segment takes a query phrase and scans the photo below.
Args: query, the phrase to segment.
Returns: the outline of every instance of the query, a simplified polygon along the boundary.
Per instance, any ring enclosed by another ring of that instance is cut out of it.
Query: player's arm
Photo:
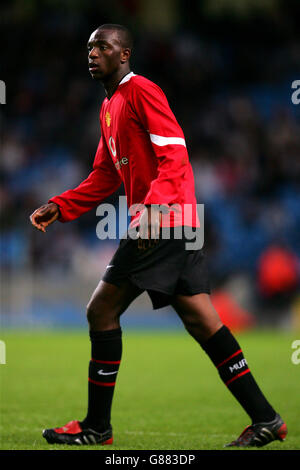
[[[132,105],[133,111],[139,121],[148,133],[155,154],[158,162],[158,171],[157,178],[153,180],[144,202],[145,205],[151,205],[155,204],[166,205],[174,204],[180,202],[180,190],[182,186],[189,163],[185,140],[182,130],[169,106],[166,96],[158,86],[151,82],[142,85],[136,83],[132,93]]]
[[[37,209],[30,217],[31,223],[38,229],[45,232],[46,227],[58,219],[59,221],[64,222],[72,221],[98,205],[102,201],[118,189],[121,183],[121,179],[117,171],[114,166],[104,142],[101,137],[94,161],[93,170],[85,180],[74,189],[68,190],[60,195],[51,198],[48,203]]]

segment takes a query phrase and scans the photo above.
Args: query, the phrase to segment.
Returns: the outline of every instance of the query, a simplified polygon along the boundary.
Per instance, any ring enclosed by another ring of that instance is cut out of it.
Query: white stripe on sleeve
[[[166,137],[153,134],[150,134],[150,139],[154,144],[159,146],[172,145],[183,145],[185,148],[186,146],[185,140],[184,138],[176,137]]]

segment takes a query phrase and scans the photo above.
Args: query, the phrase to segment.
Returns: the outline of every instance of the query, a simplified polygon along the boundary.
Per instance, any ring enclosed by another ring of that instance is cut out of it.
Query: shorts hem
[[[211,289],[209,288],[201,288],[191,291],[183,291],[185,292],[180,291],[176,291],[176,294],[180,295],[191,296],[203,293],[210,294],[211,294]]]
[[[174,290],[170,291],[165,290],[160,287],[161,286],[155,286],[157,285],[143,283],[143,281],[141,281],[134,276],[129,275],[128,278],[139,287],[147,291],[150,290],[156,291],[162,293],[166,295],[172,296],[174,294]]]
[[[117,279],[106,278],[105,276],[101,279],[105,282],[110,283],[117,286],[119,288],[122,283],[122,281],[124,281],[128,280],[133,284],[144,291],[154,291],[165,295],[171,297],[174,295],[174,291],[175,290],[171,291],[164,290],[159,287],[152,284],[150,285],[146,285],[138,279],[133,275],[128,274],[127,276],[121,277]]]

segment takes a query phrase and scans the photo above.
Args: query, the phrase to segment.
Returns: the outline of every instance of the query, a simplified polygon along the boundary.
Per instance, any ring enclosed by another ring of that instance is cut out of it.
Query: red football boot
[[[230,447],[234,446],[239,447],[251,447],[249,446],[261,447],[275,440],[284,441],[287,434],[288,433],[286,424],[284,422],[281,418],[279,414],[277,414],[274,420],[270,422],[264,423],[259,423],[247,426],[240,436],[235,440],[224,446],[226,447]]]
[[[78,420],[73,420],[68,423],[64,426],[60,428],[48,429],[43,430],[42,434],[49,444],[53,444],[84,445],[91,445],[95,444],[108,445],[113,443],[113,436],[111,427],[104,432],[100,433],[88,428],[86,429],[82,429]]]

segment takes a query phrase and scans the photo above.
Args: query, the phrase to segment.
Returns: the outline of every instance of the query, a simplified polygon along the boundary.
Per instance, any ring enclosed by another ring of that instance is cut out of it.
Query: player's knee
[[[200,315],[190,315],[182,318],[185,328],[190,335],[199,342],[207,340],[210,337],[222,326],[221,320],[216,318],[212,318],[208,319],[204,317],[204,318]]]
[[[107,309],[103,304],[102,306],[98,303],[90,301],[87,307],[86,314],[87,312],[87,319],[89,326],[93,329],[102,330],[113,329],[118,321],[118,317],[113,310]]]
[[[86,308],[86,312],[87,320],[89,324],[93,323],[93,322],[97,316],[97,314],[95,310],[92,306],[92,304],[93,303],[89,302]]]
[[[194,328],[202,328],[204,323],[203,320],[202,316],[194,312],[189,312],[189,313],[182,315],[183,314],[180,315],[182,320],[185,327],[188,331],[193,329]]]

